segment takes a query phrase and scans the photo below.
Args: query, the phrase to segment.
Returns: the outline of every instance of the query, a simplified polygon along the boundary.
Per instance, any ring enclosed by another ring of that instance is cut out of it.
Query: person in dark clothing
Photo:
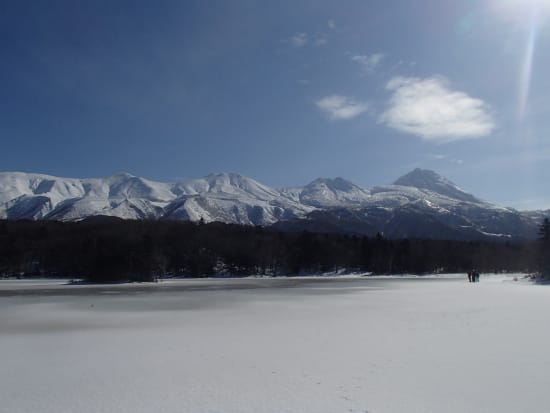
[[[472,271],[468,271],[468,281],[471,282],[472,282],[472,276],[473,272]]]
[[[480,273],[476,270],[474,273],[475,282],[479,282],[480,277]]]

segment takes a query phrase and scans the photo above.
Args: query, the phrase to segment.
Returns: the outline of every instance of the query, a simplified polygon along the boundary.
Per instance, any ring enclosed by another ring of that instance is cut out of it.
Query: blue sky
[[[212,172],[238,172],[275,187],[302,185],[318,177],[344,177],[366,187],[389,183],[415,167],[434,169],[468,191],[490,201],[523,209],[550,208],[550,0],[448,0],[236,1],[0,1],[0,169],[77,177],[103,177],[122,171],[160,181],[200,177]]]

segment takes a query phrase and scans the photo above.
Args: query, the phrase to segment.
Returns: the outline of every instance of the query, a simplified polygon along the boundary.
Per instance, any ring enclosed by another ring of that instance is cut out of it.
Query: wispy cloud
[[[317,35],[314,40],[314,44],[319,47],[322,46],[326,45],[328,41],[327,37],[321,34],[322,35]]]
[[[360,115],[368,110],[368,103],[359,101],[349,97],[338,95],[331,95],[322,98],[315,102],[318,108],[325,113],[332,119],[339,120],[346,120],[354,118]]]
[[[325,46],[328,42],[328,38],[325,34],[321,33],[315,34],[309,34],[305,32],[299,32],[284,41],[289,43],[296,48],[302,48],[307,46],[312,45],[319,47]]]
[[[360,64],[365,73],[370,73],[374,72],[376,68],[380,63],[385,55],[379,53],[368,55],[352,55],[351,60]]]
[[[380,117],[379,121],[392,128],[421,137],[426,140],[439,143],[478,138],[489,135],[495,128],[495,123],[491,115],[489,106],[480,99],[474,98],[463,92],[450,90],[448,81],[442,77],[433,77],[424,79],[412,77],[395,77],[386,84],[386,89],[392,92],[388,108]]]
[[[427,154],[429,155],[425,155],[430,159],[435,160],[443,160],[448,158],[448,156],[447,155],[439,154]]]
[[[307,32],[303,31],[301,32],[297,32],[293,35],[288,38],[281,40],[285,43],[289,43],[296,48],[303,48],[307,46],[312,46],[321,47],[326,45],[329,40],[330,34],[325,31],[315,32]],[[330,30],[330,23],[329,28]]]
[[[431,160],[434,161],[445,161],[453,164],[460,165],[464,164],[464,160],[456,158],[448,156],[449,155],[439,154],[427,154],[426,157]]]
[[[327,25],[330,30],[335,30],[336,28],[336,24],[334,20],[330,19],[329,21],[328,19]]]
[[[290,38],[290,42],[293,46],[298,48],[306,46],[309,40],[307,33],[302,32],[298,33],[297,33]]]

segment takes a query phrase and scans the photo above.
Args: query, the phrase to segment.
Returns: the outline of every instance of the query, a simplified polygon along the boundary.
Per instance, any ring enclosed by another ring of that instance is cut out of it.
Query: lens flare
[[[525,53],[522,65],[521,66],[519,86],[519,105],[518,112],[520,120],[524,119],[525,114],[528,102],[529,92],[531,81],[532,67],[535,48],[537,27],[537,11],[535,7],[533,7],[533,11]]]

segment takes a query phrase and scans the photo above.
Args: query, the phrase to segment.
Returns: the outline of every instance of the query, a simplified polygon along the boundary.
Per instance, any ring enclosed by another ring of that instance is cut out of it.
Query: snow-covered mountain
[[[395,181],[393,185],[396,186],[402,186],[413,187],[418,189],[427,190],[453,199],[471,202],[480,202],[477,198],[461,189],[453,183],[445,178],[439,175],[433,171],[417,168],[412,171],[402,176]]]
[[[309,206],[322,208],[326,207],[359,205],[366,202],[370,199],[370,192],[342,178],[339,177],[334,179],[318,178],[302,188],[290,188],[281,190],[281,194],[293,200]]]
[[[432,171],[417,169],[395,180],[394,184],[366,189],[342,178],[329,179],[319,178],[303,187],[277,189],[266,186],[250,178],[234,173],[211,174],[203,178],[169,183],[156,182],[124,173],[101,179],[61,178],[47,175],[15,172],[0,173],[0,219],[48,219],[76,221],[93,216],[111,216],[126,219],[162,219],[199,220],[258,225],[275,225],[279,228],[289,230],[335,231],[371,235],[381,232],[390,237],[421,237],[463,239],[506,239],[534,237],[544,211],[521,212],[487,203],[462,190],[453,183]]]
[[[368,195],[357,204],[345,203],[333,208],[323,208],[309,213],[306,219],[278,222],[276,226],[283,230],[340,231],[372,236],[379,232],[390,238],[405,238],[409,237],[471,240],[476,239],[507,240],[535,237],[537,228],[546,212],[522,212],[488,203],[477,198],[461,189],[455,184],[432,171],[417,169],[397,179],[394,184],[371,188]]]
[[[245,224],[268,225],[283,219],[291,219],[305,216],[312,208],[281,195],[279,191],[264,185],[252,179],[233,173],[211,174],[204,178],[174,184],[174,190],[179,196],[165,207],[161,217],[168,219],[200,220],[201,218],[207,222],[216,221]]]
[[[282,219],[288,219],[303,216],[313,209],[309,206],[301,204],[281,195],[280,191],[267,187],[252,179],[233,173],[212,174],[204,178],[173,183],[164,183],[152,181],[124,173],[101,179],[84,179],[62,178],[39,174],[13,173],[0,173],[0,218],[15,219],[51,219],[71,221],[80,220],[90,216],[111,216],[127,219],[177,219],[234,222],[234,223],[267,225]]]

